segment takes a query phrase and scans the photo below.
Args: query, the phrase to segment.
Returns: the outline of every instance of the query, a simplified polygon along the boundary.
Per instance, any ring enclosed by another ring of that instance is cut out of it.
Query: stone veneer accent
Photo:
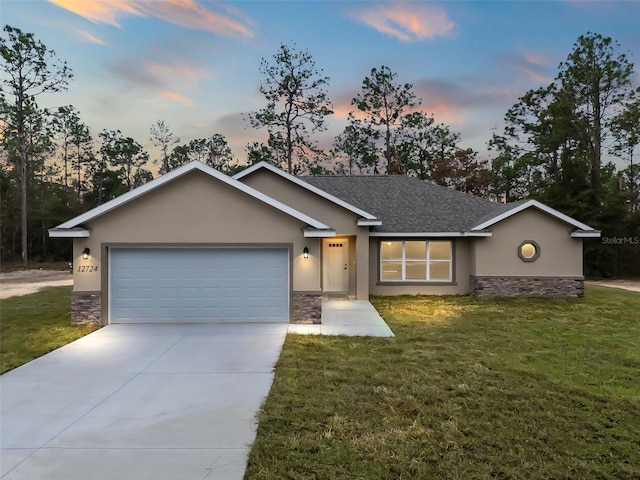
[[[71,318],[72,324],[77,325],[89,324],[101,326],[101,293],[72,293],[71,300]]]
[[[71,316],[72,324],[77,325],[88,324],[101,325],[101,295],[98,293],[72,293],[71,300]],[[317,294],[293,294],[293,309],[291,323],[300,324],[320,324],[322,312],[322,296]]]
[[[292,314],[291,323],[298,324],[321,324],[322,308],[322,295],[318,294],[310,294],[294,293],[292,300]]]
[[[470,280],[470,293],[475,296],[480,297],[584,297],[584,279],[581,277],[507,277],[477,276],[471,275]]]

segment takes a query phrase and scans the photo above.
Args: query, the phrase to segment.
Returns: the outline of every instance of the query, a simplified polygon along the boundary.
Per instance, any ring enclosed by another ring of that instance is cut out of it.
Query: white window
[[[444,241],[404,240],[402,241],[382,241],[380,259],[380,280],[404,282],[417,281],[441,281],[448,282],[452,281],[452,241]]]

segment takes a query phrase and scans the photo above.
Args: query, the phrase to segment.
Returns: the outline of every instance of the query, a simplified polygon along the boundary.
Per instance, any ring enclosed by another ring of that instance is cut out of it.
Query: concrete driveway
[[[248,453],[255,436],[256,416],[271,386],[274,367],[286,336],[287,324],[222,325],[111,325],[12,371],[0,377],[0,477],[4,480],[31,479],[97,480],[110,479],[163,480],[242,479]]]

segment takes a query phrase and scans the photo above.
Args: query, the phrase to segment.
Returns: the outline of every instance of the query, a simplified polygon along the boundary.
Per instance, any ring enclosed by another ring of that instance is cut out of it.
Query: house
[[[583,239],[598,237],[600,232],[535,200],[498,204],[406,176],[343,176],[294,177],[266,163],[255,164],[232,178],[198,162],[192,162],[50,230],[50,236],[73,238],[74,286],[72,297],[72,320],[77,323],[201,322],[206,321],[298,322],[321,317],[321,295],[346,295],[361,300],[373,295],[422,294],[470,294],[480,296],[583,296]]]

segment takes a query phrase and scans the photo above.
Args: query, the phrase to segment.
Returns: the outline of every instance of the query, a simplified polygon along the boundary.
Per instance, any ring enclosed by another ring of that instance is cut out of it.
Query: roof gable
[[[502,207],[497,208],[489,214],[479,219],[477,224],[471,230],[483,230],[518,213],[530,208],[535,208],[563,222],[572,226],[583,233],[574,236],[589,236],[600,237],[600,232],[585,224],[554,209],[535,200],[527,200],[506,204],[502,204]],[[593,235],[588,235],[590,233]]]
[[[263,161],[249,167],[235,175],[233,178],[239,180],[259,170],[267,170],[281,177],[342,207],[362,217],[358,225],[380,225],[379,219],[376,216],[333,195],[332,194],[313,185],[270,164]]]
[[[104,204],[90,210],[49,230],[50,236],[55,237],[65,237],[88,236],[88,231],[79,227],[83,224],[123,206],[137,198],[193,171],[200,171],[222,182],[307,224],[311,227],[311,231],[316,230],[331,231],[331,227],[268,196],[200,162],[195,161],[178,168],[166,174],[120,196]]]

